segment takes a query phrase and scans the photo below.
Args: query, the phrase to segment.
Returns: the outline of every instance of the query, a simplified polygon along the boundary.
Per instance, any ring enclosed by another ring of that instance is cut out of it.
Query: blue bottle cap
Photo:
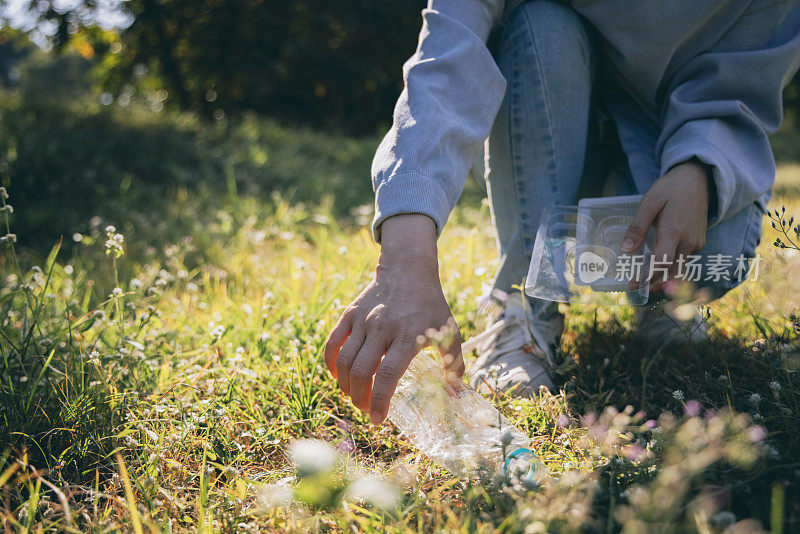
[[[534,452],[527,448],[521,447],[516,449],[507,455],[504,461],[502,469],[502,474],[507,478],[513,481],[518,481],[528,488],[536,488],[539,484],[538,480],[540,473],[540,469],[538,460]]]

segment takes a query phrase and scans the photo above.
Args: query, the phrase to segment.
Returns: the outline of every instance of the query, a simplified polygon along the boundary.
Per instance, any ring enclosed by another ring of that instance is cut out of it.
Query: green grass
[[[9,531],[288,531],[649,532],[721,532],[733,522],[743,531],[791,532],[800,528],[800,428],[800,348],[790,315],[800,309],[798,256],[770,246],[777,234],[768,227],[759,251],[763,256],[759,281],[750,281],[710,306],[711,346],[660,351],[632,335],[630,309],[572,308],[560,355],[559,390],[528,401],[497,397],[490,399],[529,435],[554,479],[537,492],[499,486],[496,480],[456,480],[414,450],[391,426],[375,427],[343,397],[325,368],[320,348],[341,311],[370,280],[378,251],[358,215],[344,216],[364,198],[341,196],[349,183],[367,179],[366,168],[353,175],[375,143],[288,129],[255,119],[204,129],[190,119],[70,109],[110,137],[124,125],[149,144],[160,138],[197,157],[168,162],[147,158],[148,170],[113,167],[126,159],[98,156],[112,185],[103,194],[103,209],[69,210],[70,224],[49,229],[53,198],[29,194],[21,205],[14,198],[43,159],[41,142],[4,160],[14,212],[10,222],[39,233],[18,255],[6,244],[0,257],[0,453],[0,523]],[[440,268],[444,289],[465,339],[485,325],[475,307],[497,264],[487,207],[474,201],[474,191],[458,208],[440,242]],[[318,438],[341,452],[332,468],[297,478],[288,454],[293,441]],[[786,165],[780,170],[775,204],[800,214],[798,167]],[[351,495],[366,478],[387,495],[399,490],[399,499],[376,507]],[[165,181],[209,163],[221,171],[219,179]],[[115,225],[124,236],[124,255],[105,254],[106,225]],[[46,115],[69,131],[82,126],[61,108]],[[202,154],[211,146],[233,147],[231,133],[247,138],[235,152]],[[62,234],[71,244],[48,254],[41,244]],[[330,192],[328,200],[305,204],[291,196],[293,184],[310,200]],[[10,110],[24,119],[28,105],[17,101]],[[134,194],[118,189],[127,171]],[[151,184],[144,175],[152,169],[163,174]],[[285,505],[287,490],[297,498]]]

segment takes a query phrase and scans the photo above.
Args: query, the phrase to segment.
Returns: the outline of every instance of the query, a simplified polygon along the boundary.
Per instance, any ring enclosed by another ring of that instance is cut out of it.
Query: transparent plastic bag
[[[643,305],[649,300],[651,258],[654,239],[652,228],[640,249],[629,252],[622,251],[621,245],[625,232],[632,221],[641,195],[582,199],[577,206],[551,206],[544,211],[537,234],[525,288],[529,296],[552,301],[603,304]],[[638,288],[630,289],[630,282],[636,282]]]

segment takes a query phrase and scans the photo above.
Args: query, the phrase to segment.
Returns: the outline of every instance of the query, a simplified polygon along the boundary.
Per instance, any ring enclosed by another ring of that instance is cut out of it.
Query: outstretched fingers
[[[341,316],[339,320],[330,333],[326,341],[324,348],[324,356],[326,365],[334,378],[338,377],[336,364],[338,356],[343,345],[350,336],[354,321],[355,314],[348,308]]]
[[[387,415],[391,398],[401,377],[416,354],[416,343],[402,342],[395,340],[389,347],[379,365],[373,381],[370,404],[370,417],[373,425],[377,425],[383,422]]]
[[[365,330],[362,322],[356,322],[353,327],[352,332],[342,346],[336,359],[337,381],[340,388],[345,394],[350,395],[350,370],[356,357],[362,346],[365,340]]]
[[[350,394],[353,404],[365,413],[369,411],[374,376],[379,366],[386,347],[386,342],[374,334],[367,334],[367,337],[356,357],[350,369],[349,378],[349,384]]]

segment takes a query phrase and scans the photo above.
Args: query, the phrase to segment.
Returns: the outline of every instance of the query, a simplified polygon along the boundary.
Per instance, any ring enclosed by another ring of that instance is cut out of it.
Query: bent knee
[[[506,23],[509,28],[517,28],[529,33],[544,54],[555,54],[561,56],[568,54],[583,58],[588,66],[592,59],[592,39],[584,21],[574,9],[562,1],[552,0],[529,0],[512,11],[509,15]]]

